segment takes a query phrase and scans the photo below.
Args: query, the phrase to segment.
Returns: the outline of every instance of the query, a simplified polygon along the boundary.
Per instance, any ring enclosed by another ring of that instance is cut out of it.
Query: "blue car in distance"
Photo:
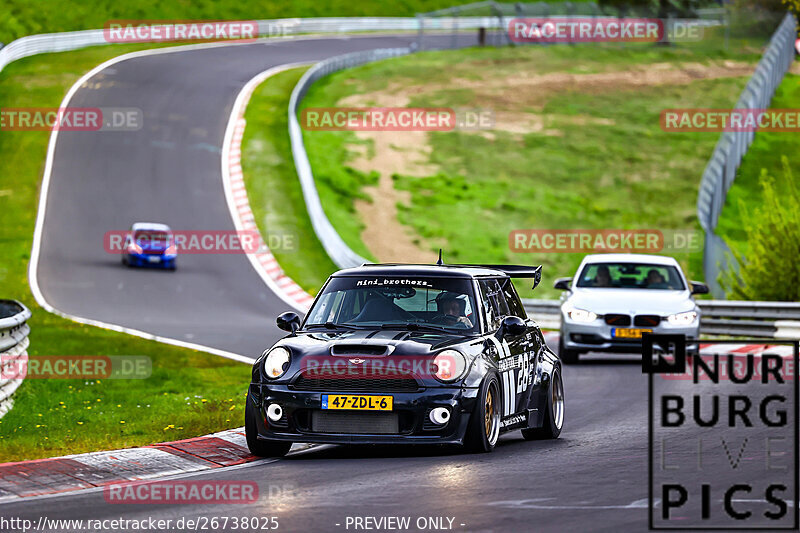
[[[175,270],[176,266],[177,248],[172,230],[166,224],[140,222],[132,225],[126,239],[122,255],[122,264],[131,267],[145,267],[149,266],[166,269]]]

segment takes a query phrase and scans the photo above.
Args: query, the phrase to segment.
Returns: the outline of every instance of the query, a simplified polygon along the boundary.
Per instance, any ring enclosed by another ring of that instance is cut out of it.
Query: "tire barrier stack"
[[[22,382],[22,378],[5,377],[17,374],[16,370],[27,361],[27,349],[29,345],[28,337],[30,329],[27,323],[31,316],[31,312],[21,303],[11,300],[0,300],[0,419],[13,407],[13,395]]]

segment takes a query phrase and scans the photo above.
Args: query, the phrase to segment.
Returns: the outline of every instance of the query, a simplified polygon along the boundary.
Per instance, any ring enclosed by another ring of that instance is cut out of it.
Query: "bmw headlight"
[[[668,323],[672,325],[689,325],[695,322],[697,318],[697,312],[693,311],[688,311],[690,312],[686,312],[669,315],[667,318]]]
[[[267,355],[263,363],[264,372],[267,378],[272,379],[276,379],[282,376],[289,368],[290,353],[286,348],[280,347],[274,347]]]
[[[443,382],[450,383],[462,377],[466,370],[466,360],[463,354],[456,350],[448,349],[450,350],[444,350],[436,355],[433,362],[434,366],[432,370],[436,379]]]
[[[573,308],[567,312],[570,319],[577,322],[586,323],[592,322],[597,319],[597,314],[591,311],[577,308]]]

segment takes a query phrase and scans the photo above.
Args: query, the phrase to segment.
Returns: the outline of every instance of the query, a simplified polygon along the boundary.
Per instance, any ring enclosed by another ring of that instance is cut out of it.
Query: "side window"
[[[309,317],[309,323],[324,323],[328,321],[335,321],[335,317],[338,311],[340,310],[345,291],[336,291],[338,292],[324,294],[319,302],[315,313]]]
[[[346,291],[339,316],[336,320],[341,321],[347,321],[351,320],[359,314],[363,308],[367,296],[366,291],[362,291]]]
[[[510,278],[506,278],[500,282],[503,294],[509,310],[510,314],[516,316],[525,320],[527,317],[524,307],[514,286]]]
[[[490,331],[498,328],[503,317],[509,314],[507,305],[498,281],[495,279],[479,280],[485,314]]]

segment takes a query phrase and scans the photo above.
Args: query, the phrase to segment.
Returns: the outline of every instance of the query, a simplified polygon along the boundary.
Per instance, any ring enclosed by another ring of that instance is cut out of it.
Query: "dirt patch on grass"
[[[356,200],[355,207],[366,227],[361,236],[363,242],[379,262],[398,262],[431,263],[436,260],[436,254],[428,250],[423,249],[415,240],[412,230],[399,222],[397,204],[410,202],[410,195],[404,191],[399,191],[394,187],[392,178],[388,175],[382,174],[377,187],[368,187],[364,191],[371,196],[372,201]]]
[[[366,229],[361,234],[362,241],[380,262],[433,262],[436,255],[417,244],[411,229],[400,223],[397,217],[397,203],[410,203],[410,194],[395,189],[392,178],[394,174],[422,177],[432,175],[437,171],[437,167],[428,163],[431,151],[425,131],[389,132],[384,131],[370,132],[361,131],[356,134],[363,144],[351,144],[347,148],[355,155],[347,165],[366,173],[377,171],[380,175],[378,186],[365,188],[364,192],[371,197],[371,201],[357,200],[354,205]],[[408,105],[408,97],[395,98],[387,94],[373,95],[354,95],[339,102],[341,106],[364,107],[368,106],[391,107],[403,107]]]
[[[569,73],[559,72],[539,74],[533,69],[508,76],[494,76],[490,70],[484,80],[457,78],[447,84],[435,83],[410,85],[394,81],[381,91],[353,95],[340,100],[337,105],[345,107],[407,107],[416,96],[457,89],[472,90],[474,106],[494,110],[494,127],[477,133],[492,141],[500,131],[520,137],[532,133],[561,137],[564,133],[551,125],[557,122],[576,125],[613,126],[614,120],[586,116],[543,114],[537,111],[542,109],[550,96],[570,91],[592,93],[632,90],[643,87],[685,85],[698,80],[750,76],[755,68],[753,64],[731,61],[720,61],[709,64],[693,63],[660,63],[635,66],[629,70],[594,73]],[[410,229],[397,221],[397,203],[407,203],[411,201],[408,195],[395,189],[391,178],[394,174],[423,177],[435,174],[438,168],[428,162],[431,151],[426,132],[358,132],[357,136],[363,144],[349,146],[354,155],[348,165],[363,172],[379,172],[379,186],[365,189],[372,201],[357,201],[355,207],[366,228],[362,235],[363,242],[380,261],[431,261],[434,255],[414,237]]]
[[[586,93],[616,92],[646,87],[665,85],[684,85],[698,80],[750,76],[755,68],[752,64],[729,61],[708,65],[697,63],[688,63],[678,66],[667,63],[640,65],[630,70],[587,74],[567,73],[559,73],[537,74],[533,72],[525,72],[502,79],[491,78],[484,81],[466,80],[457,80],[456,85],[461,88],[474,90],[475,100],[483,106],[501,110],[511,110],[523,108],[542,109],[548,98],[553,95],[571,91]],[[414,94],[431,89],[422,87],[408,89]]]
[[[340,105],[357,105],[398,106],[406,106],[412,97],[455,88],[473,90],[475,102],[480,102],[481,107],[488,107],[497,110],[516,110],[527,107],[540,109],[550,95],[570,91],[594,93],[630,90],[641,87],[665,85],[684,85],[698,80],[748,76],[752,75],[755,65],[750,63],[726,60],[706,64],[694,62],[640,64],[629,69],[594,73],[576,73],[554,72],[539,75],[533,67],[508,76],[495,76],[492,70],[487,71],[487,78],[478,80],[471,78],[455,78],[446,83],[413,84],[391,83],[385,90],[349,97],[341,101]]]

